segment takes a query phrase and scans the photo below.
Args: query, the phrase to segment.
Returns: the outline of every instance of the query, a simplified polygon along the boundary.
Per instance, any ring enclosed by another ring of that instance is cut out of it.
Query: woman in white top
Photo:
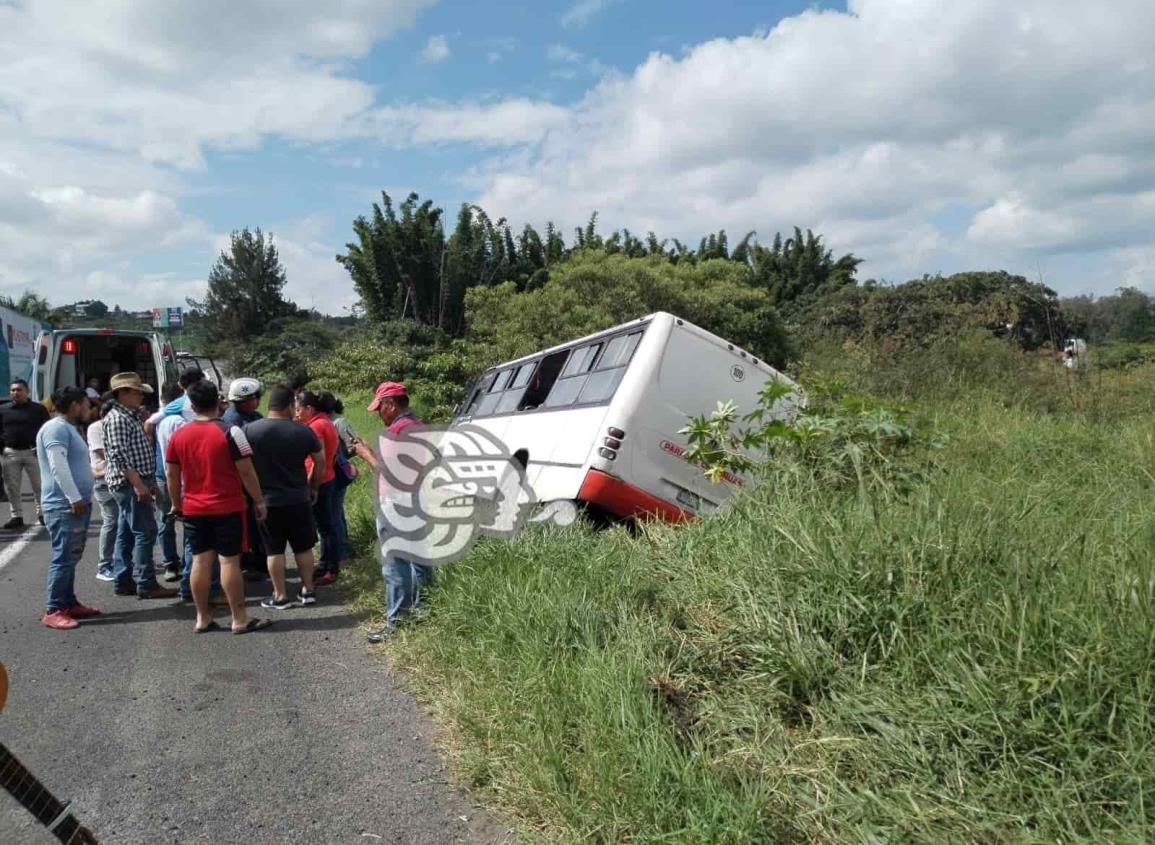
[[[95,480],[94,497],[99,507],[101,518],[101,527],[99,545],[99,566],[96,578],[103,581],[113,581],[113,560],[119,516],[119,508],[115,498],[109,490],[105,478],[107,467],[104,445],[103,422],[112,402],[106,402],[101,408],[101,418],[90,424],[87,430],[87,437],[91,467]]]

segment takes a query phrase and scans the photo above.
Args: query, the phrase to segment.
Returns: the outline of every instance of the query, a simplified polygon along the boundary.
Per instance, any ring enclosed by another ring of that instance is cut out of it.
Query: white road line
[[[39,524],[34,524],[26,529],[22,535],[7,547],[0,551],[0,571],[4,568],[11,562],[31,543],[33,539],[42,528]]]

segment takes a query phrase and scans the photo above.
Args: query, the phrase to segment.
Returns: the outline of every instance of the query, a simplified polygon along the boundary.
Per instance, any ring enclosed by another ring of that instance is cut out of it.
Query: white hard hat
[[[263,385],[259,380],[251,378],[240,378],[231,382],[228,392],[228,399],[231,401],[243,401],[260,395],[263,391]]]

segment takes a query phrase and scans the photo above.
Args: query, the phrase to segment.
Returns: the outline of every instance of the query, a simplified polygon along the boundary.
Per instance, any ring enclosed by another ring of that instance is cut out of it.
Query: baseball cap
[[[374,398],[366,410],[373,411],[377,411],[381,404],[382,400],[393,397],[408,396],[407,390],[404,384],[396,382],[382,382],[376,390]]]

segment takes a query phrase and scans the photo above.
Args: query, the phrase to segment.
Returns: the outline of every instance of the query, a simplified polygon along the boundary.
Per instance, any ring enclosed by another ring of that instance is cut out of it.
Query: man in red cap
[[[383,565],[387,606],[387,618],[384,626],[369,633],[368,638],[370,643],[380,643],[395,629],[400,618],[419,602],[419,586],[431,584],[433,576],[433,567],[390,556]],[[385,425],[389,436],[396,437],[406,429],[422,423],[410,409],[409,396],[404,384],[396,382],[384,382],[378,386],[368,410],[377,414]],[[356,451],[374,470],[378,470],[378,456],[362,442],[357,442]],[[378,516],[378,535],[384,529]]]

